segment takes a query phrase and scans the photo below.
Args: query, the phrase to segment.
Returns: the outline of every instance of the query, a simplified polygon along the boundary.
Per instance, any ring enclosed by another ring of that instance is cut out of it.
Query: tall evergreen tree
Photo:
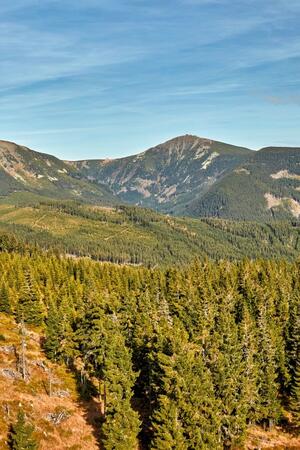
[[[293,416],[293,420],[297,426],[300,426],[300,356],[295,367],[295,368],[291,391],[290,400],[290,408],[292,412]]]
[[[24,282],[21,291],[20,296],[17,307],[17,319],[19,322],[22,320],[27,323],[35,325],[41,325],[44,315],[43,306],[34,286],[31,274],[29,271],[26,271],[24,275]]]
[[[46,353],[49,359],[56,361],[59,359],[62,354],[61,342],[63,338],[63,333],[61,321],[61,317],[58,312],[57,307],[52,299],[49,306],[47,318],[46,323],[46,329],[44,347]]]
[[[298,291],[296,297],[293,299],[294,301],[291,306],[290,317],[287,340],[286,343],[286,350],[287,354],[288,366],[290,373],[290,379],[293,380],[296,367],[298,361],[300,357],[300,300]]]
[[[259,382],[259,390],[258,390],[260,399],[258,407],[258,414],[262,422],[267,424],[268,427],[272,427],[273,424],[277,422],[280,417],[281,411],[280,403],[278,397],[279,392],[277,379],[276,364],[276,341],[274,337],[276,330],[268,320],[268,314],[266,304],[265,302],[259,306],[258,319],[258,336],[257,334],[258,349],[257,358],[259,366],[259,374],[258,378]]]
[[[0,312],[3,312],[8,314],[11,313],[11,308],[8,290],[4,283],[1,287],[0,292]]]
[[[79,347],[83,358],[90,368],[92,374],[99,379],[99,393],[104,421],[102,426],[103,438],[105,449],[110,450],[116,449],[125,450],[136,447],[140,423],[137,412],[132,409],[131,402],[136,375],[133,370],[130,352],[125,344],[125,339],[121,332],[117,316],[109,310],[106,314],[106,305],[104,299],[98,299],[98,304],[88,309],[83,321],[79,324],[78,335]]]
[[[26,423],[24,410],[20,409],[18,412],[17,420],[15,424],[11,427],[10,442],[10,446],[12,450],[38,450],[38,445],[36,441],[33,436],[34,428],[32,425]]]
[[[238,335],[238,328],[234,318],[235,302],[236,300],[232,292],[226,292],[220,303],[218,314],[216,317],[215,332],[211,339],[211,343],[209,351],[209,365],[211,368],[215,390],[216,397],[220,404],[220,425],[219,432],[220,440],[230,447],[238,443],[244,438],[246,427],[247,412],[246,401],[243,391],[244,371],[243,357]]]
[[[157,450],[187,450],[188,446],[184,437],[184,428],[179,416],[179,408],[175,400],[166,395],[160,395],[157,408],[153,417],[152,427],[154,436],[151,443],[151,448]]]

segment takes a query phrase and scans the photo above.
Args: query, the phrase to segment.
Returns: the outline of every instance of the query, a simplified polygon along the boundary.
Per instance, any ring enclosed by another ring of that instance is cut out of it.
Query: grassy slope
[[[0,314],[0,334],[2,338],[0,345],[0,449],[9,449],[6,443],[10,424],[15,421],[18,408],[21,403],[29,420],[35,427],[35,435],[40,443],[39,450],[55,449],[68,450],[95,450],[99,447],[94,433],[95,425],[94,420],[96,405],[95,399],[88,402],[82,401],[77,392],[74,376],[63,367],[46,361],[45,357],[40,347],[40,335],[32,330],[27,337],[27,356],[30,379],[26,382],[21,379],[12,379],[2,375],[2,369],[8,369],[16,371],[16,358],[13,352],[8,354],[3,347],[16,345],[17,352],[20,347],[20,338],[18,326],[13,320],[4,314]],[[58,411],[67,411],[70,415],[68,419],[57,426],[47,420],[47,415]],[[42,361],[49,367],[51,367],[53,380],[52,396],[48,396],[48,376],[44,369],[35,364]],[[69,397],[61,398],[56,394],[63,389],[69,391]]]
[[[275,223],[271,225],[246,222],[235,222],[213,219],[202,219],[175,218],[157,214],[152,211],[130,207],[110,208],[81,205],[73,203],[48,203],[44,204],[34,203],[30,206],[25,204],[16,206],[3,201],[0,205],[0,231],[14,231],[25,242],[36,243],[43,247],[56,249],[61,253],[68,253],[78,256],[88,256],[101,260],[107,260],[115,262],[143,264],[182,264],[197,256],[203,257],[240,259],[244,257],[275,257],[297,258],[300,250],[300,228],[292,227],[289,222]]]

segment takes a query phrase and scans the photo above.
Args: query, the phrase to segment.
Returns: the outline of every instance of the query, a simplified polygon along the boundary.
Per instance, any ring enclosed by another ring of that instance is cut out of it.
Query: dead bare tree
[[[26,354],[27,347],[26,336],[27,334],[25,324],[23,318],[20,323],[20,332],[21,342],[20,351],[18,352],[17,365],[17,369],[21,374],[23,381],[27,381],[29,377],[28,366]]]

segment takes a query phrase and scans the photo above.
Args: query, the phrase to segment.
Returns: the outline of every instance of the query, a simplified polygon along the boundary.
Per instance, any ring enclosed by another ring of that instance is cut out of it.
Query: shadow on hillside
[[[92,427],[93,431],[93,435],[97,442],[99,449],[104,449],[102,441],[103,436],[101,430],[101,426],[103,421],[101,415],[100,407],[100,403],[97,399],[98,392],[93,384],[90,380],[86,378],[82,379],[82,376],[79,370],[73,365],[68,367],[75,376],[77,391],[79,395],[79,398],[78,402],[80,406],[84,411],[84,416],[88,424]]]
[[[300,434],[300,426],[292,422],[286,418],[285,418],[280,422],[280,426],[283,432],[288,433],[295,438],[299,438]],[[286,449],[289,450],[289,448]]]

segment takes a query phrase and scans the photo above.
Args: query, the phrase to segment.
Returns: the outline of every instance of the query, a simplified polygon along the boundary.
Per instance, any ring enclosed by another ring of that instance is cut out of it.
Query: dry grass
[[[49,363],[41,350],[37,333],[33,332],[27,337],[27,354],[30,377],[27,383],[20,379],[9,378],[0,373],[0,450],[8,449],[6,443],[10,424],[15,421],[18,408],[22,405],[30,422],[35,425],[35,432],[40,444],[40,450],[56,449],[67,450],[92,450],[100,448],[95,435],[95,424],[98,418],[97,401],[84,402],[80,401],[76,389],[76,383],[73,375],[64,367]],[[14,352],[8,353],[3,350],[3,346],[14,345],[18,351],[20,341],[19,330],[16,324],[7,316],[0,314],[0,334],[4,336],[5,340],[0,342],[0,369],[6,368],[16,371],[16,358]],[[47,415],[61,410],[68,412],[69,417],[59,425],[55,425],[48,420]],[[53,386],[54,396],[48,396],[49,386],[49,380],[47,372],[36,363],[42,360],[52,371],[54,381]],[[55,395],[56,390],[68,390],[70,396],[61,398]]]
[[[271,450],[293,450],[300,449],[300,435],[296,435],[280,427],[275,427],[271,430],[267,431],[259,427],[251,427],[248,432],[248,436],[246,444],[246,450],[256,450],[260,449]]]

